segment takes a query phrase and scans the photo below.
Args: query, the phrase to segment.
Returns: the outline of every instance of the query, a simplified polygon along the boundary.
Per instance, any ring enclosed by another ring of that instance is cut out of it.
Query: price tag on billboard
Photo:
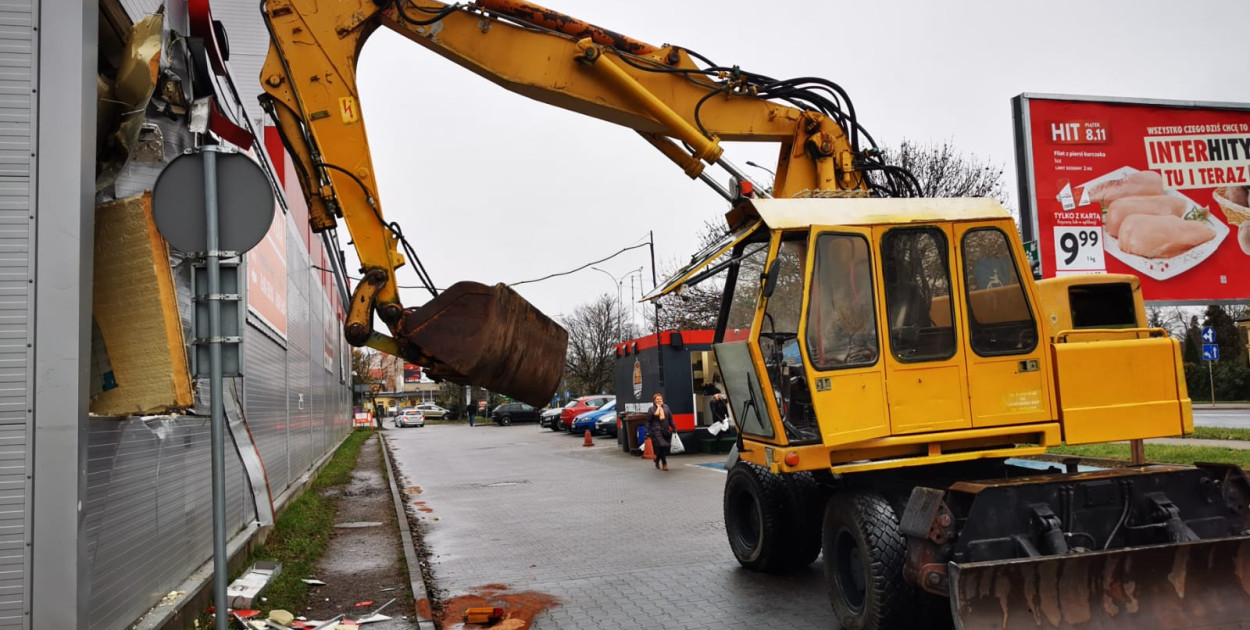
[[[1103,232],[1101,227],[1055,227],[1054,232],[1054,259],[1057,272],[1105,272],[1104,247],[1102,241]]]

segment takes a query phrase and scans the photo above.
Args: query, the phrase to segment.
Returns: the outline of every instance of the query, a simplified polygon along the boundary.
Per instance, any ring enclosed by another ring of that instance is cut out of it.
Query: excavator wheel
[[[840,625],[847,630],[890,630],[919,627],[922,621],[915,605],[916,590],[905,582],[902,574],[907,546],[905,538],[899,531],[899,522],[895,512],[886,499],[879,494],[863,492],[841,492],[833,495],[827,503],[823,524],[823,546],[825,575],[831,603]]]
[[[750,570],[768,573],[784,573],[811,563],[819,549],[812,550],[802,543],[793,490],[785,478],[746,462],[739,462],[731,468],[726,482],[724,498],[724,517],[728,538],[735,557],[742,566]]]

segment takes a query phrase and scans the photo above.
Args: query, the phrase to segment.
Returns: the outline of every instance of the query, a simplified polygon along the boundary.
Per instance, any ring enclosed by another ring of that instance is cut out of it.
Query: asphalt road
[[[724,456],[683,456],[671,458],[669,472],[656,471],[650,462],[624,453],[608,438],[596,438],[596,447],[582,447],[583,438],[539,429],[531,423],[502,427],[486,424],[471,428],[461,425],[439,425],[386,431],[410,508],[417,508],[436,586],[444,601],[481,594],[498,598],[500,593],[532,600],[553,596],[559,603],[535,616],[532,628],[722,630],[726,628],[837,628],[826,594],[820,561],[792,576],[759,575],[740,568],[729,549],[720,511],[725,472],[714,467]]]
[[[1250,429],[1250,409],[1194,409],[1194,421],[1196,426],[1231,428],[1245,428]]]

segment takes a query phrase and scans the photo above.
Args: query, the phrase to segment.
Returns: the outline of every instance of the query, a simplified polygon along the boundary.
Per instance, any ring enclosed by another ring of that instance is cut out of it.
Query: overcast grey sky
[[[979,0],[942,1],[810,2],[545,0],[548,7],[651,43],[683,44],[722,65],[735,65],[773,77],[822,76],[847,89],[860,119],[880,143],[949,141],[963,152],[1006,167],[1013,198],[1016,184],[1009,98],[1027,92],[1250,103],[1245,29],[1250,22],[1250,0],[1143,1],[1109,0],[1022,2]],[[361,99],[386,216],[400,221],[439,287],[461,280],[510,283],[569,269],[644,240],[654,230],[659,267],[686,259],[696,248],[700,225],[723,216],[727,205],[705,185],[689,178],[629,130],[517,96],[387,31],[378,31],[366,45],[359,68]],[[518,287],[519,292],[552,317],[602,294],[616,294],[616,284],[604,274],[587,269],[571,276]],[[742,167],[749,159],[772,168],[776,145],[731,144],[725,156]],[[619,277],[643,265],[646,286],[652,282],[645,247],[598,266]],[[417,305],[429,298],[423,291],[404,290],[405,305]],[[416,284],[415,274],[401,269],[401,284]]]

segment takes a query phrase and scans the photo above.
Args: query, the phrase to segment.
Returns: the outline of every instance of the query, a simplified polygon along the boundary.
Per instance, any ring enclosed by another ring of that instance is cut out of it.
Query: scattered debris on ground
[[[442,600],[439,610],[432,610],[429,600],[422,600],[417,603],[418,615],[431,615],[441,627],[448,628],[453,624],[465,623],[467,627],[477,627],[477,623],[470,621],[465,615],[472,609],[500,609],[497,621],[482,625],[497,630],[524,630],[529,628],[537,615],[545,610],[559,605],[558,599],[550,595],[532,591],[508,592],[508,586],[503,584],[489,584],[472,589],[473,593]]]

